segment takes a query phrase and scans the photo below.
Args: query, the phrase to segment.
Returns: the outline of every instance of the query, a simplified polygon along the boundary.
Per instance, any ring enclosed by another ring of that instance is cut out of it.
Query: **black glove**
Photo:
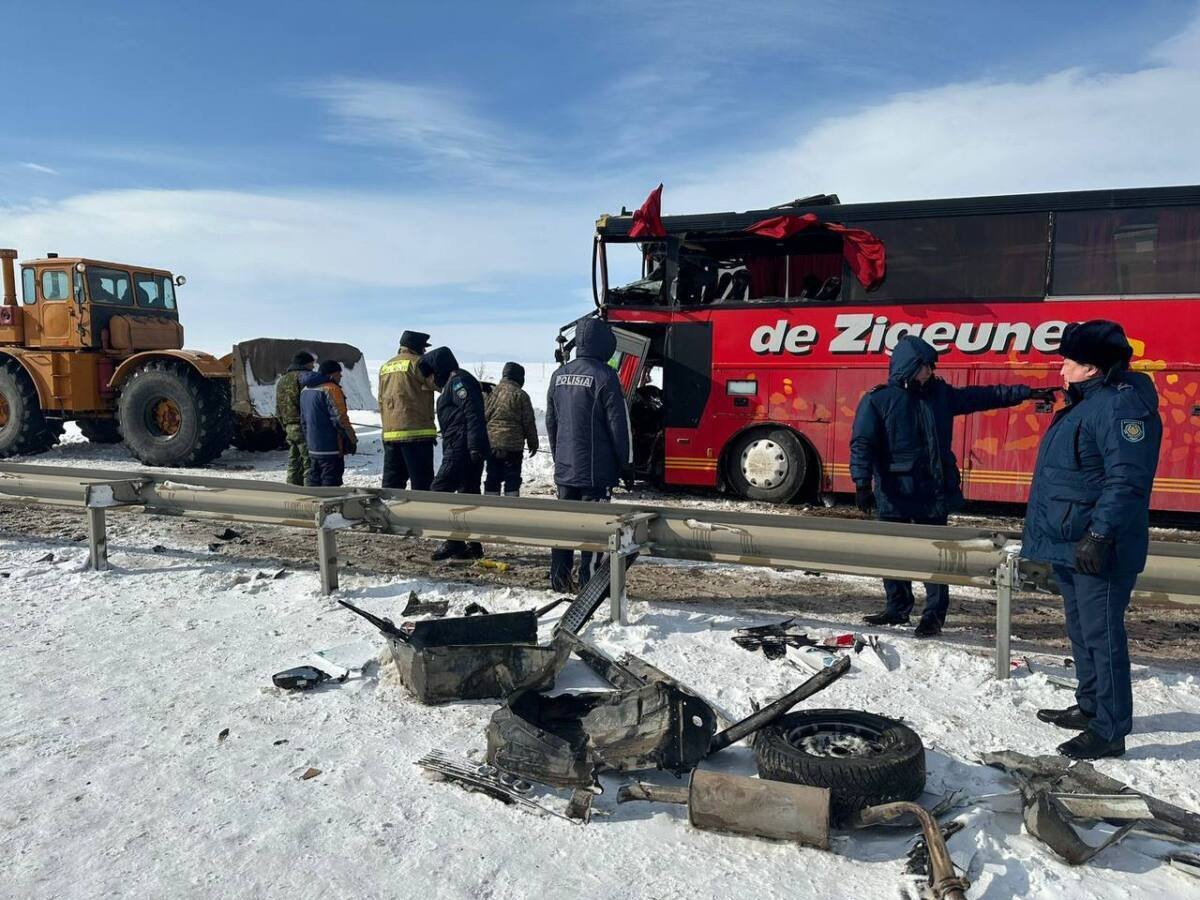
[[[1113,544],[1112,538],[1098,535],[1089,531],[1077,544],[1075,550],[1075,567],[1078,572],[1088,575],[1099,575],[1103,570]]]
[[[531,447],[528,452],[528,457],[533,458],[537,454],[539,447]]]
[[[870,514],[874,508],[875,504],[875,499],[872,487],[868,484],[866,485],[856,485],[855,492],[855,504],[858,509],[865,514]]]
[[[1030,399],[1041,402],[1055,403],[1057,393],[1058,394],[1060,389],[1056,388],[1033,388],[1030,393]]]
[[[469,451],[469,458],[472,464],[479,465],[483,464],[484,460],[484,454],[478,450],[473,449]]]

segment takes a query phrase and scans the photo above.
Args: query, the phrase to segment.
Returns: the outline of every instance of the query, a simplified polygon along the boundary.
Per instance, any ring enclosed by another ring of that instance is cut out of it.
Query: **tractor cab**
[[[177,316],[175,288],[185,282],[163,270],[82,258],[62,258],[52,255],[20,263],[21,292],[20,321],[23,333],[18,342],[29,348],[97,350],[121,357],[145,350],[176,349],[183,347],[183,332]]]

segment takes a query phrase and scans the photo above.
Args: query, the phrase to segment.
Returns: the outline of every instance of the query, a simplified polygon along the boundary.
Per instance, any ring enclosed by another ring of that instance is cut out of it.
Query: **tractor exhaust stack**
[[[0,249],[0,266],[3,272],[3,306],[17,306],[15,284],[14,261],[19,256],[15,249]]]

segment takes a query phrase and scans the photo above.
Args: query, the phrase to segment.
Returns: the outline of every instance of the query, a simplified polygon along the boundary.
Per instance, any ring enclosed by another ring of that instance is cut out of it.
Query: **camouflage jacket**
[[[434,440],[438,432],[434,423],[434,387],[432,377],[423,376],[417,367],[422,356],[402,347],[399,353],[380,368],[379,397],[384,441],[397,441]]]
[[[533,407],[528,394],[515,382],[509,379],[502,379],[485,398],[485,413],[489,442],[493,449],[519,453],[526,444],[531,452],[538,449],[538,435]]]
[[[298,427],[300,423],[300,394],[299,375],[308,370],[298,369],[290,369],[278,379],[276,386],[276,418],[285,430],[290,426]]]

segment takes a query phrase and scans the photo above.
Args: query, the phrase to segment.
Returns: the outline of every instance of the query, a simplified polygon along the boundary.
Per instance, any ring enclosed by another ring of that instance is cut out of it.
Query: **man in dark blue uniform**
[[[892,354],[888,381],[864,395],[857,408],[850,445],[850,473],[856,487],[856,504],[866,514],[875,506],[881,521],[945,526],[949,514],[962,506],[961,478],[952,446],[954,416],[1012,406],[1030,399],[1053,400],[1054,390],[1032,389],[1026,385],[954,387],[933,374],[939,351],[921,338],[911,335],[901,338]],[[915,601],[910,581],[884,580],[887,605],[884,612],[863,617],[871,625],[907,624]],[[926,604],[915,633],[917,637],[937,636],[944,625],[950,603],[947,585],[926,583]]]
[[[432,375],[435,387],[440,393],[435,408],[442,441],[442,462],[430,488],[434,491],[480,494],[483,469],[489,450],[482,390],[477,380],[468,372],[460,370],[458,362],[449,347],[438,347],[421,356],[419,370],[427,376]],[[432,555],[432,561],[452,560],[465,561],[482,558],[483,550],[479,543],[447,540]]]
[[[632,465],[632,448],[628,409],[617,373],[608,364],[616,349],[615,337],[609,325],[599,319],[585,319],[577,325],[575,335],[576,357],[553,372],[547,398],[546,427],[555,467],[555,480],[559,499],[602,502],[608,500],[610,492]],[[556,549],[552,551],[550,577],[552,590],[573,592],[576,585],[572,577],[573,551]],[[578,585],[586,584],[600,562],[601,556],[586,552],[581,554],[581,566]]]
[[[1103,319],[1068,325],[1060,346],[1068,404],[1056,414],[1040,445],[1025,520],[1022,557],[1051,563],[1064,600],[1066,620],[1077,675],[1076,704],[1063,710],[1040,709],[1038,719],[1082,733],[1058,746],[1060,754],[1080,760],[1123,755],[1124,737],[1132,731],[1132,687],[1124,616],[1138,572],[1144,568],[1149,542],[1148,507],[1163,434],[1156,390],[1147,375],[1129,371],[1132,350],[1120,325]]]

